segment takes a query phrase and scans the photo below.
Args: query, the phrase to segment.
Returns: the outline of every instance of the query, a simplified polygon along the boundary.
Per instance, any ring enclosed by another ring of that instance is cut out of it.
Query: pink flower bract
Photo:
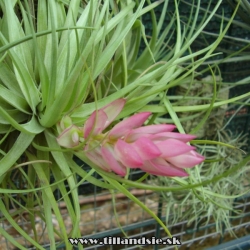
[[[70,148],[78,145],[80,140],[88,139],[83,151],[86,156],[95,164],[106,171],[112,171],[121,176],[125,176],[128,168],[139,168],[144,171],[154,175],[163,176],[168,176],[172,177],[177,176],[183,177],[188,176],[184,168],[190,168],[204,161],[204,157],[195,151],[195,147],[186,144],[196,136],[174,132],[175,126],[166,124],[142,126],[152,113],[146,112],[139,113],[121,121],[108,131],[104,133],[103,131],[112,123],[122,110],[125,104],[125,99],[118,99],[98,110],[93,112],[86,122],[83,128],[78,128],[74,124],[64,130],[57,139],[58,142],[61,146]],[[84,137],[80,139],[79,135]]]

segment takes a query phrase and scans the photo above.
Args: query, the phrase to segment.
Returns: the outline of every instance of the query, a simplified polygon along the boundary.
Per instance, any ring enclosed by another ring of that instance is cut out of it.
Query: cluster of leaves
[[[234,234],[231,224],[232,219],[243,216],[242,211],[238,211],[234,209],[236,199],[249,192],[248,175],[249,169],[249,165],[245,164],[237,171],[214,183],[191,190],[182,190],[184,191],[174,193],[170,192],[162,192],[163,201],[167,203],[165,208],[166,214],[166,223],[169,225],[175,225],[177,222],[187,220],[189,224],[196,228],[198,224],[199,226],[206,226],[209,224],[214,223],[217,232],[223,234],[226,230],[233,234]],[[208,179],[213,179],[215,176],[223,174],[226,170],[230,170],[233,166],[242,161],[243,157],[242,153],[238,150],[234,150],[218,145],[211,145],[209,146],[202,146],[203,153],[206,157],[207,161],[202,164],[193,171],[192,176],[192,183],[199,182]],[[239,148],[247,144],[246,136],[242,137],[238,137],[234,139],[230,132],[221,131],[217,130],[218,140],[221,142],[226,142],[232,145],[237,145]],[[174,185],[174,180],[160,177],[154,180],[161,183],[165,186],[170,186]]]

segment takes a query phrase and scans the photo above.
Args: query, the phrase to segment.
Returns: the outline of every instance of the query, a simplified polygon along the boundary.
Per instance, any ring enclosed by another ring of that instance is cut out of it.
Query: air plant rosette
[[[181,23],[177,1],[175,1],[176,9],[169,24],[164,28],[164,18],[167,12],[168,1],[158,1],[144,6],[144,1],[137,3],[133,1],[101,1],[93,0],[85,2],[80,0],[64,1],[13,1],[5,0],[0,2],[2,13],[0,25],[1,58],[0,63],[0,130],[1,138],[0,179],[1,197],[0,202],[1,220],[6,221],[31,245],[39,249],[45,249],[39,243],[39,236],[35,226],[35,221],[38,215],[45,223],[51,249],[56,249],[57,239],[64,243],[66,249],[72,249],[68,237],[77,238],[82,236],[79,231],[80,213],[79,198],[77,188],[86,181],[95,185],[109,190],[121,192],[151,215],[163,228],[170,238],[170,233],[162,220],[128,190],[133,187],[147,190],[175,192],[183,190],[199,190],[208,185],[220,180],[245,164],[249,157],[214,178],[202,179],[198,167],[193,166],[204,161],[203,152],[197,152],[193,144],[219,144],[213,141],[194,141],[195,136],[186,134],[177,115],[178,112],[197,111],[206,111],[199,125],[204,124],[212,108],[242,99],[250,93],[230,99],[217,100],[215,87],[211,103],[191,106],[174,106],[167,95],[168,90],[196,74],[195,70],[206,60],[212,57],[213,52],[227,31],[235,13],[212,44],[192,54],[189,49],[191,44],[199,35],[219,8],[220,0],[209,14],[205,12],[203,22],[198,23],[199,4],[190,14],[193,22]],[[58,202],[54,195],[55,190],[59,191],[65,204],[72,223],[72,230],[68,232],[64,223]],[[175,182],[172,186],[152,185],[144,181],[148,175],[166,176]],[[147,12],[151,12],[153,32],[151,37],[147,38],[141,17]],[[28,234],[16,221],[27,213],[32,226],[32,235]],[[138,168],[147,173],[137,181],[129,181],[130,169]],[[0,233],[9,242],[20,249],[26,249],[5,230],[0,227]],[[77,156],[91,167],[87,172],[73,160],[73,156]],[[167,37],[174,36],[170,31],[173,26],[176,30],[175,45],[168,45]],[[162,11],[160,19],[156,21],[154,10],[160,3]],[[54,228],[53,222],[56,217],[60,231]],[[139,53],[142,40],[146,46],[143,52]],[[162,116],[169,113],[171,119],[171,123]],[[97,179],[92,175],[97,172],[104,180]],[[223,145],[235,149],[235,147],[224,143]],[[81,176],[81,181],[77,181],[76,175]],[[12,176],[19,176],[19,182]],[[201,59],[193,61],[199,55]]]
[[[235,233],[232,228],[232,221],[237,218],[241,218],[245,216],[244,211],[235,209],[236,201],[240,197],[239,194],[249,193],[249,164],[246,164],[232,174],[227,176],[213,184],[204,186],[195,190],[184,190],[180,192],[162,192],[162,213],[166,218],[166,222],[169,226],[174,225],[180,221],[188,221],[186,226],[194,231],[207,226],[213,226],[213,232],[223,235],[227,232],[235,237]],[[197,179],[201,178],[199,182],[208,179],[212,179],[226,171],[231,169],[238,163],[242,161],[244,155],[241,151],[232,149],[219,145],[212,145],[208,146],[201,146],[201,150],[206,157],[206,161],[199,165],[196,170],[192,172],[193,182]],[[246,135],[236,137],[232,135],[230,131],[217,131],[217,139],[221,144],[226,142],[239,148],[247,146],[247,139]],[[159,185],[173,186],[174,181],[169,178],[158,177],[150,181]]]

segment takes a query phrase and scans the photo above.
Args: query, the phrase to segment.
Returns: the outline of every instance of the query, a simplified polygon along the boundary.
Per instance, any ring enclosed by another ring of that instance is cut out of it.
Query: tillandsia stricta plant
[[[228,170],[215,178],[193,183],[194,178],[189,168],[205,159],[186,142],[194,143],[193,137],[185,134],[176,112],[195,111],[205,111],[204,122],[212,108],[239,100],[250,93],[227,100],[216,100],[216,84],[214,80],[214,94],[210,105],[200,105],[192,107],[174,107],[167,95],[168,90],[186,80],[191,81],[196,75],[196,69],[210,57],[229,27],[233,17],[226,24],[221,26],[221,33],[211,45],[193,53],[190,46],[209,22],[223,1],[217,1],[210,14],[205,13],[202,22],[198,23],[199,5],[191,10],[189,22],[182,24],[178,9],[178,4],[175,0],[175,11],[166,27],[164,21],[168,7],[168,1],[158,1],[145,5],[145,1],[121,1],[39,0],[35,1],[1,0],[0,39],[1,48],[0,73],[0,153],[0,179],[1,197],[0,202],[1,220],[6,221],[25,239],[28,246],[44,249],[39,243],[41,239],[34,223],[38,215],[45,222],[50,248],[56,250],[58,236],[67,249],[72,249],[68,237],[76,238],[81,237],[79,228],[80,216],[80,208],[77,187],[86,181],[103,188],[122,192],[146,211],[162,226],[167,234],[171,235],[164,223],[140,201],[128,191],[130,187],[160,191],[175,191],[196,188],[216,181],[233,172]],[[189,178],[174,177],[175,185],[167,187],[141,183],[146,176],[136,181],[129,181],[129,169],[138,167],[150,174],[173,176],[181,176],[189,174]],[[57,189],[66,205],[72,224],[70,231],[66,228],[54,192]],[[27,249],[8,232],[0,226],[0,234],[18,249]],[[146,36],[142,17],[147,13],[151,14],[153,31],[150,37]],[[17,223],[17,217],[22,217],[26,214],[31,225],[31,234]],[[159,124],[158,117],[169,113],[174,126],[167,124]],[[74,161],[73,156],[77,156],[92,168],[87,172]],[[162,13],[158,21],[153,9],[161,4]],[[54,229],[53,217],[56,217],[60,230]],[[97,171],[104,180],[99,180],[92,175]],[[240,167],[250,158],[248,157],[232,170]],[[140,46],[145,43],[145,48],[141,53]],[[174,44],[169,43],[175,33]],[[171,132],[175,125],[179,132]],[[191,161],[183,164],[184,157]],[[181,147],[173,150],[170,145]],[[82,177],[79,182],[76,175]],[[193,60],[199,56],[200,60]]]

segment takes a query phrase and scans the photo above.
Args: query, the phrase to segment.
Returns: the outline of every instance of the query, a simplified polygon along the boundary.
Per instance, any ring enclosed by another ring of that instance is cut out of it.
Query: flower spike
[[[177,176],[184,177],[188,175],[184,168],[191,168],[204,161],[204,157],[197,153],[194,147],[186,144],[196,136],[174,132],[175,126],[166,124],[142,126],[152,113],[144,112],[136,114],[118,123],[112,128],[104,134],[103,132],[114,120],[121,112],[125,104],[125,99],[118,99],[98,110],[93,112],[86,122],[83,128],[79,128],[71,123],[71,120],[67,118],[62,124],[65,128],[61,133],[57,139],[58,142],[61,146],[69,148],[79,145],[79,141],[82,141],[87,138],[86,144],[82,152],[95,164],[106,171],[112,171],[121,176],[125,176],[128,169],[139,168],[144,171],[154,175],[163,176],[168,176],[172,177]]]

